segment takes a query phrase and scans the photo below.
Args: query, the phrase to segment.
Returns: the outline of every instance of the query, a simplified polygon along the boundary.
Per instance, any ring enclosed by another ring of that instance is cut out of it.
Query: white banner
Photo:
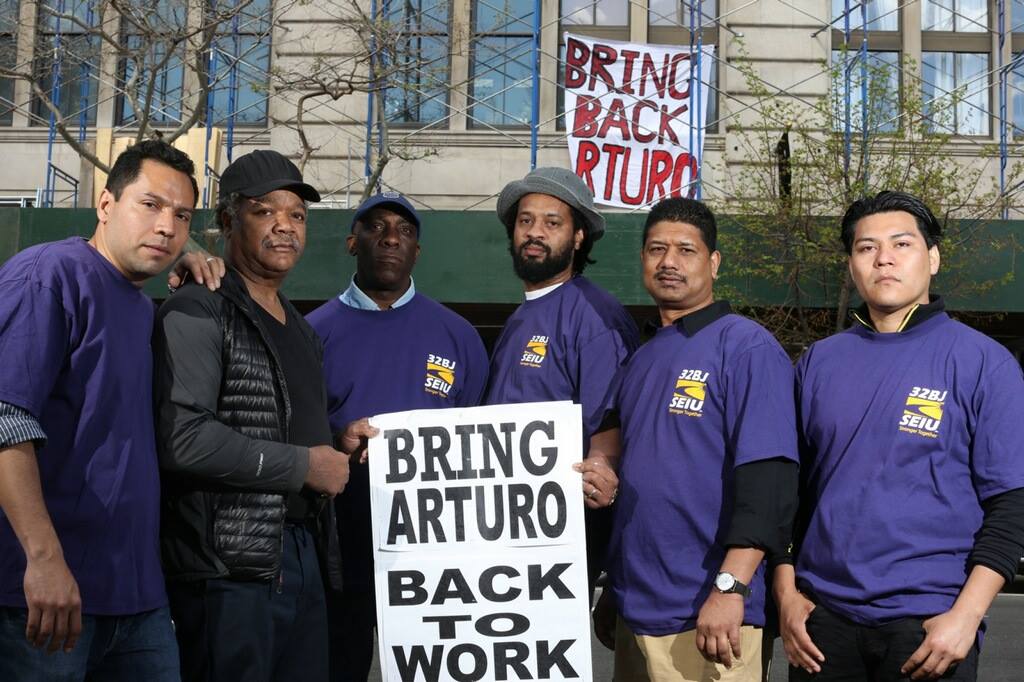
[[[565,34],[565,112],[572,169],[593,189],[596,201],[604,205],[633,208],[650,204],[668,196],[693,196],[697,171],[701,163],[704,131],[714,50],[712,46],[703,47],[699,61],[689,47],[635,44]],[[694,78],[695,62],[700,62],[699,78]]]
[[[379,651],[385,682],[466,680],[592,680],[582,478],[572,468],[582,454],[580,407],[567,401],[457,409],[413,411],[376,416],[371,421],[382,432],[369,443],[369,456]]]

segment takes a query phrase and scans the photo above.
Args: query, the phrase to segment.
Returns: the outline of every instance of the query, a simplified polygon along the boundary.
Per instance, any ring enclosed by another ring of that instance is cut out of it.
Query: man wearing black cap
[[[507,322],[494,348],[485,404],[570,400],[582,405],[584,443],[588,444],[582,468],[587,508],[588,547],[591,581],[597,578],[607,536],[609,519],[606,513],[594,514],[593,510],[611,505],[618,491],[614,468],[618,441],[616,425],[604,423],[604,414],[610,409],[615,374],[639,344],[639,333],[631,317],[616,299],[582,276],[593,244],[604,234],[605,221],[593,207],[593,194],[583,181],[568,169],[537,168],[522,179],[508,184],[500,194],[496,212],[507,230],[514,270],[524,286],[525,300]]]
[[[356,257],[356,273],[346,291],[311,313],[307,319],[324,342],[324,363],[331,427],[337,431],[357,417],[406,410],[473,406],[479,404],[487,377],[487,356],[479,335],[465,319],[415,290],[412,274],[419,252],[420,218],[411,203],[399,193],[390,192],[369,197],[356,211],[347,243],[349,254]],[[372,662],[375,618],[368,468],[353,462],[349,484],[336,501],[345,583],[339,599],[330,602],[331,682],[366,681]],[[385,361],[366,362],[371,356]]]
[[[319,196],[288,159],[273,151],[256,151],[239,158],[222,173],[216,218],[225,239],[226,276],[216,293],[196,284],[186,285],[165,302],[158,314],[154,340],[157,443],[164,475],[161,543],[172,613],[175,620],[184,680],[327,680],[327,618],[321,566],[337,567],[333,509],[327,499],[341,491],[347,481],[349,456],[372,431],[364,419],[334,438],[328,422],[321,362],[322,348],[314,331],[278,291],[305,246],[306,201],[319,201]],[[334,586],[338,577],[331,572],[323,577]]]

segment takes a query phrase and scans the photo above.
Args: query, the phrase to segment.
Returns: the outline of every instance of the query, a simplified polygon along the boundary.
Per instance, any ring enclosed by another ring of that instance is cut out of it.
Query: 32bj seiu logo
[[[541,335],[533,335],[527,343],[519,363],[524,366],[537,368],[541,367],[547,355],[547,349],[549,342],[549,337]]]
[[[455,381],[456,362],[435,354],[428,354],[426,366],[426,380],[424,386],[426,392],[443,398],[447,397]]]
[[[899,424],[900,431],[930,438],[937,438],[943,416],[944,405],[948,391],[915,386],[908,395]]]
[[[669,407],[669,412],[673,414],[681,414],[692,417],[702,417],[706,395],[709,373],[698,369],[686,369],[681,372],[676,381]]]

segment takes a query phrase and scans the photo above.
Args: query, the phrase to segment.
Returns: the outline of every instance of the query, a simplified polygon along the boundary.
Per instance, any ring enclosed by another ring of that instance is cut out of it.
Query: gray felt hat
[[[510,230],[514,227],[518,203],[522,197],[533,193],[550,195],[578,210],[585,218],[588,232],[595,241],[601,237],[605,230],[605,220],[594,208],[593,194],[587,185],[569,169],[550,167],[541,167],[532,171],[521,180],[514,181],[505,186],[498,199],[497,214],[502,223]]]

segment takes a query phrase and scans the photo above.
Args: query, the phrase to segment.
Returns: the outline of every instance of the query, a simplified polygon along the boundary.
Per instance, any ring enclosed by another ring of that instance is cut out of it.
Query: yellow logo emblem
[[[682,371],[677,378],[671,400],[668,409],[671,414],[681,414],[691,417],[701,417],[706,396],[709,373],[698,369],[688,369]]]
[[[899,424],[899,431],[930,438],[937,438],[943,416],[944,405],[948,391],[915,386],[908,395]]]
[[[549,337],[541,335],[534,335],[527,343],[520,361],[521,365],[529,367],[541,367],[544,360],[547,356],[547,347],[549,343]]]
[[[456,380],[456,362],[434,354],[428,354],[426,365],[426,378],[424,386],[426,392],[443,398],[447,398]]]

